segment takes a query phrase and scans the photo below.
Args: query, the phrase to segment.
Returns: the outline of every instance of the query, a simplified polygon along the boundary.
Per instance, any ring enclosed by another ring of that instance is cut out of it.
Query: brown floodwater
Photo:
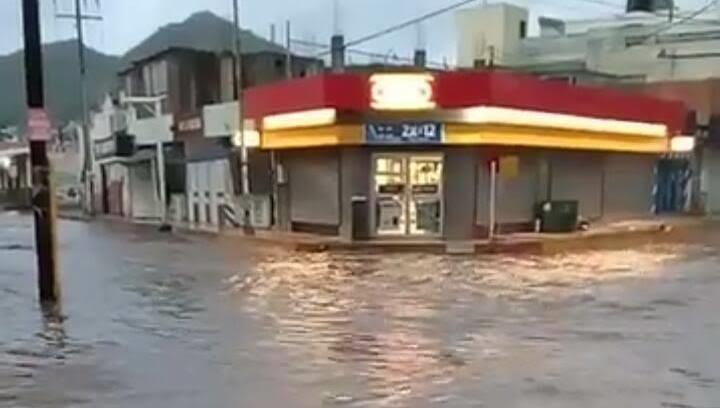
[[[574,407],[620,407],[719,408],[720,400],[720,229],[708,228],[680,239],[657,243],[631,242],[620,248],[545,255],[456,257],[418,254],[384,255],[338,254],[305,254],[246,245],[242,241],[204,237],[167,236],[147,228],[104,223],[63,222],[60,227],[64,320],[44,318],[35,301],[35,278],[31,220],[23,215],[0,214],[0,407]]]

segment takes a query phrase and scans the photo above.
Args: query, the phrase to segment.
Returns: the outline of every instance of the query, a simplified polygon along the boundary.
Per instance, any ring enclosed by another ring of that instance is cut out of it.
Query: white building
[[[698,80],[720,76],[720,24],[716,21],[720,14],[720,6],[715,5],[693,12],[678,13],[670,23],[668,13],[633,12],[608,18],[567,21],[543,17],[539,18],[540,30],[539,36],[526,37],[528,10],[517,6],[505,4],[493,4],[460,11],[456,16],[458,35],[458,63],[462,68],[490,64],[521,69],[536,73],[577,72],[580,80],[597,80],[601,82],[611,78],[627,81],[663,81]]]
[[[160,168],[164,158],[158,159],[158,147],[172,141],[173,116],[160,114],[160,98],[125,98],[121,96],[119,101],[114,101],[110,96],[106,96],[99,110],[93,113],[91,118],[90,133],[95,162],[94,175],[96,210],[102,213],[136,219],[160,219],[164,212],[161,175],[165,173]]]
[[[490,66],[527,72],[547,78],[594,85],[625,86],[629,84],[650,94],[665,98],[680,100],[696,111],[698,125],[709,127],[713,116],[720,114],[720,94],[716,102],[712,95],[701,95],[702,85],[698,85],[720,76],[720,4],[712,2],[700,9],[670,14],[669,10],[633,11],[607,18],[567,21],[544,17],[539,18],[539,34],[527,36],[528,10],[514,5],[502,4],[486,5],[459,11],[456,16],[458,36],[458,63],[462,68],[485,67]],[[720,167],[720,151],[707,143],[702,154],[697,155],[691,172],[696,176],[695,188],[696,204],[702,206],[708,212],[720,212],[720,178],[715,177]],[[667,6],[667,2],[656,0],[655,3],[629,0],[627,8]],[[658,176],[658,180],[676,180],[688,177],[672,175],[668,177]],[[657,168],[665,168],[663,161]],[[665,187],[664,181],[655,181]],[[680,194],[673,190],[672,195]]]

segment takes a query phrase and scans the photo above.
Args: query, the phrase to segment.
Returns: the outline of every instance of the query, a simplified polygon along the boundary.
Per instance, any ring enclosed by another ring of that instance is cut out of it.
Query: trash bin
[[[568,200],[564,201],[546,201],[537,204],[535,210],[536,219],[540,220],[540,228],[543,233],[565,233],[575,231],[578,223],[578,209],[579,205],[578,201],[573,201]]]
[[[352,240],[357,241],[366,240],[370,237],[369,228],[368,215],[369,213],[368,198],[364,196],[353,196],[351,201],[352,205],[352,223],[351,227],[352,233]]]

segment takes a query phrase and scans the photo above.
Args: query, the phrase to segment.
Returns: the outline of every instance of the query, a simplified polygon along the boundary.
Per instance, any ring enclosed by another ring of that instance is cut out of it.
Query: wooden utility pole
[[[55,212],[51,179],[51,168],[48,158],[46,147],[50,134],[50,128],[44,106],[43,66],[40,23],[39,0],[22,0],[23,12],[25,75],[28,114],[28,133],[32,171],[32,201],[35,223],[35,244],[37,256],[39,299],[43,305],[52,305],[59,303],[61,295],[57,269]]]

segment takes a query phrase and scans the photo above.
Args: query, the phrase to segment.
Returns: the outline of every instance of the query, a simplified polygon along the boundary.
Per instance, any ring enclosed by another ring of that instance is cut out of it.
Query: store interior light
[[[12,159],[11,161],[10,157],[4,156],[0,156],[0,169],[6,170],[9,169],[12,163]]]
[[[554,113],[511,108],[484,106],[462,109],[460,120],[465,123],[482,124],[491,124],[517,126],[543,127],[559,129],[620,134],[663,138],[667,136],[667,126],[662,124],[639,122],[587,117],[568,114]]]
[[[377,110],[394,110],[398,111],[407,110],[427,110],[434,109],[436,105],[433,86],[434,78],[431,74],[423,73],[383,73],[370,76],[371,108]]]
[[[684,153],[691,152],[695,149],[696,139],[692,136],[676,136],[671,139],[671,151],[677,153]]]
[[[323,108],[266,116],[263,120],[263,130],[282,130],[296,128],[314,127],[332,125],[336,123],[337,117],[337,111],[333,108]]]

